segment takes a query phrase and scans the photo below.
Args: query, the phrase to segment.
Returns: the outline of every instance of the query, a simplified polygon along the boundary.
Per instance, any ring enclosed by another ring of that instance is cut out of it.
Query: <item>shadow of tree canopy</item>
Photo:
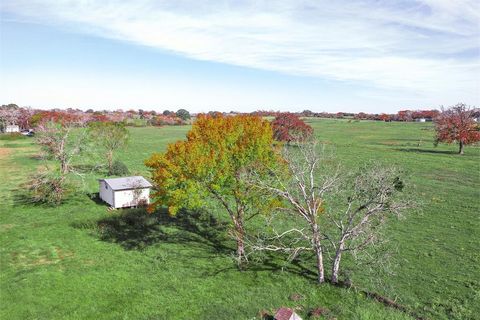
[[[439,154],[458,154],[458,152],[453,151],[435,150],[429,149],[411,148],[398,148],[394,150],[405,152],[420,153]]]
[[[165,209],[158,210],[154,213],[150,214],[143,208],[133,208],[131,209],[124,209],[114,213],[110,216],[99,220],[92,224],[90,221],[71,224],[75,228],[86,229],[95,229],[95,235],[104,241],[118,244],[127,250],[142,250],[151,245],[162,242],[165,243],[188,243],[193,246],[199,246],[206,247],[214,252],[227,253],[231,253],[234,249],[224,244],[229,241],[226,235],[227,223],[220,221],[210,213],[204,210],[182,210],[175,216],[170,216]],[[94,197],[91,201],[95,201]]]
[[[111,216],[97,220],[90,220],[72,223],[71,226],[78,229],[92,230],[92,236],[98,237],[102,241],[118,244],[126,250],[136,250],[140,251],[158,243],[178,244],[187,245],[192,248],[196,248],[200,250],[190,250],[187,254],[194,254],[196,258],[210,258],[208,253],[221,254],[227,256],[233,256],[235,249],[234,241],[227,234],[228,222],[221,221],[209,212],[205,210],[182,210],[175,216],[170,216],[166,209],[160,209],[150,215],[144,208],[133,208],[114,211]],[[311,253],[306,252],[292,261],[287,261],[284,254],[272,252],[263,252],[260,256],[253,258],[242,272],[284,272],[303,277],[312,281],[316,281],[314,257]],[[203,276],[209,277],[228,272],[239,272],[235,262],[222,267],[213,265],[202,272]],[[95,194],[91,194],[92,201],[97,202]]]
[[[100,173],[105,174],[109,170],[107,170],[105,165],[82,164],[81,164],[75,164],[70,166],[72,170],[73,170],[80,173]]]
[[[100,197],[99,192],[94,192],[92,193],[87,193],[87,195],[91,201],[98,205],[105,205],[106,203]]]

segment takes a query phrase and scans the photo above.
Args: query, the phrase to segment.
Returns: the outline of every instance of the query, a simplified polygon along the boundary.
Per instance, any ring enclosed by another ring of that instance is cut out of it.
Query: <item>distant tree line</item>
[[[343,119],[365,120],[386,121],[386,122],[393,121],[405,121],[403,122],[416,121],[419,119],[425,119],[425,121],[432,121],[440,115],[440,111],[435,109],[429,110],[403,110],[399,111],[395,114],[381,113],[369,113],[361,112],[357,113],[345,112],[338,112],[334,113],[324,112],[313,112],[309,110],[305,110],[301,112],[293,113],[300,117],[316,117],[320,118]],[[283,112],[277,111],[255,111],[250,114],[267,117],[276,117]],[[480,117],[480,109],[475,109],[474,113],[476,117]]]
[[[43,122],[51,121],[55,122],[62,121],[74,122],[78,124],[84,124],[94,122],[109,122],[122,123],[127,126],[155,126],[178,125],[190,124],[191,119],[191,115],[189,111],[185,109],[180,109],[176,111],[165,110],[162,114],[155,111],[147,111],[142,109],[134,110],[132,109],[125,111],[121,109],[96,111],[89,109],[85,111],[78,109],[66,108],[68,109],[53,109],[47,110],[35,109],[27,107],[20,107],[16,104],[0,105],[0,132],[3,132],[7,125],[17,125],[22,129],[31,129]]]

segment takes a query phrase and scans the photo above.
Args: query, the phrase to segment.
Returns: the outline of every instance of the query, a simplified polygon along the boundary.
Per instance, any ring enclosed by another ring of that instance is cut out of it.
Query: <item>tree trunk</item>
[[[464,154],[464,145],[463,141],[460,141],[459,144],[459,154],[462,155]]]
[[[62,158],[60,161],[61,171],[62,174],[67,174],[69,172],[69,168],[67,160]]]
[[[341,241],[338,248],[337,248],[335,256],[332,267],[332,272],[331,281],[333,284],[337,284],[339,275],[340,265],[342,255],[344,247],[344,243],[345,242]]]
[[[320,233],[318,227],[319,226],[315,223],[312,227],[313,236],[312,241],[313,248],[315,252],[316,256],[317,270],[317,280],[319,284],[323,283],[324,281],[324,273],[323,256],[322,247],[320,241]]]
[[[113,175],[113,152],[110,150],[108,150],[106,155],[107,155],[108,168],[110,176],[112,173]]]
[[[243,223],[243,216],[241,212],[239,212],[236,217],[233,217],[233,221],[234,223],[235,229],[234,233],[237,245],[237,263],[239,268],[242,269],[243,265],[247,262],[245,254],[245,247],[244,243],[245,231]]]

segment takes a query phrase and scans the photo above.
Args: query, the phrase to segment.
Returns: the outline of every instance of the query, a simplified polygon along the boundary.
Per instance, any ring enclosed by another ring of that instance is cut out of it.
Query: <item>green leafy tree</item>
[[[240,266],[248,260],[245,254],[245,220],[260,213],[274,203],[274,199],[261,197],[258,190],[245,181],[244,175],[251,167],[272,167],[279,160],[279,156],[273,145],[273,135],[269,122],[255,116],[238,115],[233,117],[200,115],[196,120],[185,141],[180,141],[168,145],[167,151],[162,154],[154,154],[146,161],[146,165],[152,169],[152,178],[156,185],[155,200],[148,210],[153,211],[156,207],[164,205],[168,206],[170,214],[174,215],[182,208],[199,208],[212,199],[221,205],[232,221],[231,233],[237,242],[237,260]]]
[[[127,146],[129,138],[129,133],[124,123],[106,122],[95,122],[90,124],[90,134],[95,140],[97,144],[104,148],[108,166],[109,174],[113,174],[113,164],[114,152],[123,148]]]
[[[184,121],[186,121],[190,119],[191,117],[189,111],[188,111],[184,109],[180,109],[176,112],[176,116]]]

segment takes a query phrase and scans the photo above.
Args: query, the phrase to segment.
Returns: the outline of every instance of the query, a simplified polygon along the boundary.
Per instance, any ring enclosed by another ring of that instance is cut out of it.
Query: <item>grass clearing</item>
[[[286,263],[281,256],[274,256],[265,264],[252,264],[245,272],[238,272],[230,256],[235,246],[225,233],[227,221],[215,210],[194,213],[190,216],[168,217],[164,212],[148,215],[138,210],[106,211],[107,206],[89,197],[88,193],[97,192],[99,173],[88,173],[84,184],[61,206],[52,207],[27,205],[16,202],[14,195],[18,187],[41,163],[35,156],[37,151],[32,139],[0,140],[0,196],[4,201],[0,212],[1,270],[0,281],[1,319],[251,319],[257,317],[260,310],[269,310],[282,306],[299,307],[299,314],[305,317],[310,309],[320,307],[329,309],[331,317],[339,319],[410,319],[407,315],[367,298],[361,293],[328,285],[318,287],[314,282],[313,261],[306,257],[297,264]],[[355,167],[367,161],[378,161],[400,167],[410,176],[416,196],[422,203],[422,211],[390,224],[388,231],[390,239],[397,247],[395,276],[383,280],[394,289],[396,300],[429,319],[475,319],[480,313],[480,200],[480,148],[467,146],[465,156],[456,156],[457,146],[433,146],[433,131],[430,123],[386,123],[380,122],[307,119],[319,139],[333,147],[340,161],[347,167]],[[189,126],[131,128],[131,144],[119,157],[134,174],[149,175],[142,162],[154,152],[162,152],[168,143],[184,138]],[[355,283],[368,289],[368,283],[360,272],[353,278]],[[295,302],[288,298],[296,292],[305,298]]]

